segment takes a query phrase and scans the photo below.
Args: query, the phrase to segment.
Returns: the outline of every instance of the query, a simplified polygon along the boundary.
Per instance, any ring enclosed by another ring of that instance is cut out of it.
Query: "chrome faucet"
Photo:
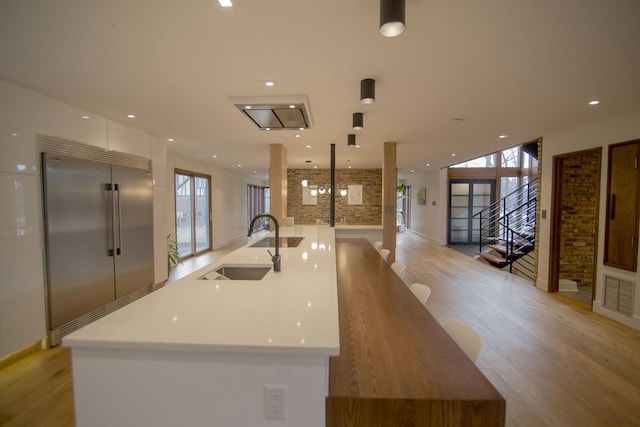
[[[252,235],[252,231],[255,221],[260,218],[269,218],[275,225],[275,256],[268,250],[267,251],[271,257],[274,267],[274,272],[280,272],[281,268],[281,258],[279,252],[279,247],[280,243],[279,236],[279,224],[277,220],[273,215],[269,214],[259,214],[254,217],[251,221],[248,233],[249,238]]]

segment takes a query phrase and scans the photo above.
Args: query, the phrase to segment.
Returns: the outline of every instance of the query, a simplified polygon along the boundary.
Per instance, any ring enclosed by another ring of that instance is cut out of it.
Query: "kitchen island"
[[[261,280],[227,280],[211,272],[223,265],[256,265],[273,266],[266,247],[251,247],[259,238],[208,266],[112,313],[65,337],[62,344],[72,348],[72,355],[76,420],[78,426],[152,425],[157,426],[259,426],[268,425],[321,427],[325,425],[325,399],[328,394],[329,357],[339,353],[339,336],[334,229],[327,226],[295,226],[280,228],[280,237],[295,236],[304,237],[298,246],[280,248],[282,272],[269,271]],[[284,391],[283,410],[286,418],[273,420],[267,411],[272,405],[269,396],[272,389],[277,394]]]
[[[204,268],[133,303],[64,338],[63,344],[72,347],[75,405],[77,426],[151,425],[156,426],[256,426],[367,427],[447,425],[452,426],[504,426],[505,400],[364,238],[336,239],[333,229],[324,225],[282,227],[280,237],[302,236],[299,246],[281,248],[282,272],[269,271],[262,280],[227,280],[219,278],[218,267],[238,265],[272,265],[265,247],[252,247],[261,237]],[[273,419],[266,409],[284,406],[285,419]],[[286,395],[275,403],[264,397],[272,391]]]

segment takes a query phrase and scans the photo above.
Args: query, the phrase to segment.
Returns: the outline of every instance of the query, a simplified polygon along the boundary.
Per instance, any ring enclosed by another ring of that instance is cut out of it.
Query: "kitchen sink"
[[[272,265],[262,265],[240,264],[229,264],[227,265],[222,265],[200,277],[201,280],[260,280],[272,269]]]
[[[303,239],[303,237],[280,237],[279,239],[280,243],[280,247],[297,247]],[[271,247],[275,248],[275,241],[276,241],[275,237],[266,237],[250,245],[250,247]]]

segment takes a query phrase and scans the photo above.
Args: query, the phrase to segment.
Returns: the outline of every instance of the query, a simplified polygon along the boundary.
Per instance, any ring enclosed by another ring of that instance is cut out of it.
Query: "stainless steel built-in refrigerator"
[[[56,152],[42,152],[43,193],[45,212],[48,318],[48,326],[51,345],[57,345],[63,336],[139,297],[152,291],[154,281],[152,183],[149,161],[130,161],[126,155],[107,156],[99,161],[91,160],[93,148],[81,152],[85,158],[62,155]],[[135,164],[127,166],[118,163]]]

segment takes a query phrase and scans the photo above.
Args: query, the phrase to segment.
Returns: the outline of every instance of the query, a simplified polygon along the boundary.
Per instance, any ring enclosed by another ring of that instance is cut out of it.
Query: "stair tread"
[[[534,248],[534,245],[527,242],[521,244],[518,242],[514,245],[518,248],[513,251],[513,254],[518,255],[525,255],[529,250]],[[504,244],[490,244],[485,246],[490,248],[502,253],[508,253],[508,246]]]
[[[476,252],[474,253],[492,262],[500,264],[506,264],[507,260],[506,259],[490,253],[491,252]]]

